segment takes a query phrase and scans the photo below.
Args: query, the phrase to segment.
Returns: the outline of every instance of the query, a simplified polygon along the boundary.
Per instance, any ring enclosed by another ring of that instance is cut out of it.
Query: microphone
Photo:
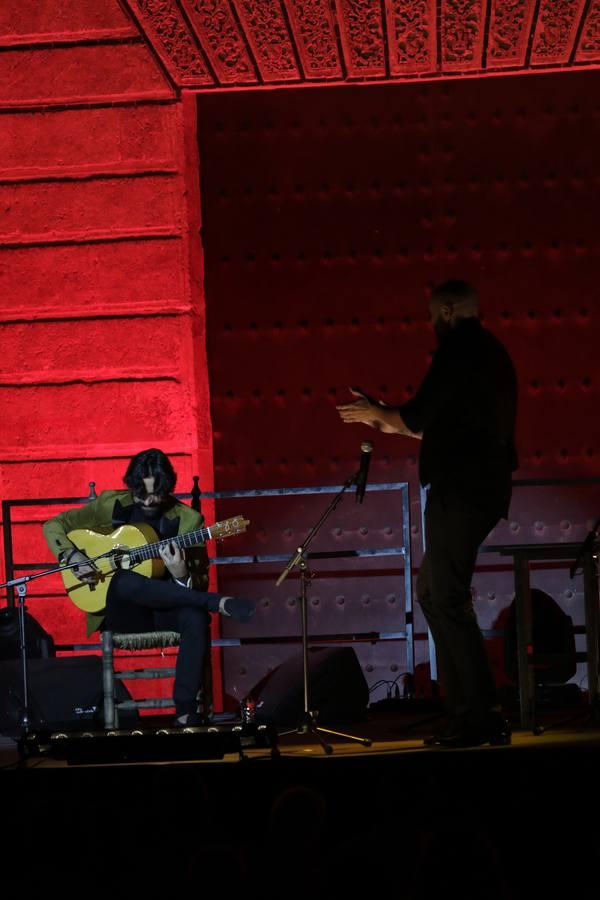
[[[372,443],[368,441],[361,442],[360,466],[356,483],[356,502],[362,504],[366,488],[371,454],[373,447]]]

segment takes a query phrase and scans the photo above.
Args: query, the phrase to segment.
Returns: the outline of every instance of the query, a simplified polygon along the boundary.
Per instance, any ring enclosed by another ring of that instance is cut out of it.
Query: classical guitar
[[[77,529],[70,532],[68,537],[75,547],[88,556],[95,571],[96,581],[92,585],[79,581],[72,569],[65,569],[61,573],[68,595],[78,608],[86,612],[96,613],[104,609],[111,577],[120,569],[130,569],[146,577],[156,578],[164,575],[165,567],[159,555],[160,548],[170,544],[180,548],[189,548],[208,540],[219,540],[244,532],[250,521],[238,516],[191,532],[160,540],[152,527],[144,522],[121,526],[109,534],[103,534],[87,529]]]

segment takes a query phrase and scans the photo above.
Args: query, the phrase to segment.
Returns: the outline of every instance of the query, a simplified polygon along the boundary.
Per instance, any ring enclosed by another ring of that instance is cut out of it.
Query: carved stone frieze
[[[173,0],[132,0],[133,6],[150,32],[153,32],[160,45],[157,50],[162,50],[161,56],[166,56],[172,67],[177,81],[183,84],[191,82],[209,83],[213,81],[197,46],[190,34],[177,5]]]
[[[480,68],[482,64],[483,29],[485,12],[481,0],[442,0],[442,22],[441,27],[442,49],[442,68],[466,70]]]
[[[257,77],[244,40],[232,13],[228,0],[182,0],[183,5],[221,83],[242,83],[257,82]]]
[[[329,0],[287,0],[286,4],[306,77],[316,77],[341,76],[342,72],[338,52],[334,22]]]
[[[489,67],[504,65],[522,65],[525,61],[527,47],[535,5],[529,0],[493,0],[490,19],[487,61]]]
[[[385,75],[385,56],[383,36],[382,6],[379,0],[336,0],[348,72],[352,75]]]
[[[263,78],[268,81],[295,80],[300,78],[294,53],[293,44],[279,0],[235,0],[235,6],[249,42],[252,48]]]
[[[367,78],[405,78],[433,73],[490,72],[534,66],[564,65],[574,58],[575,65],[600,63],[600,0],[120,0],[128,5],[176,83],[182,86],[241,86],[262,83],[317,81],[329,82]]]
[[[421,71],[433,71],[436,66],[436,0],[392,0],[386,6],[388,40],[390,51],[390,70],[392,74],[402,74]]]
[[[600,61],[600,0],[594,0],[589,8],[588,12],[581,36],[576,56],[577,61],[595,60]]]
[[[530,62],[535,63],[565,62],[569,58],[580,17],[585,0],[542,0],[539,10],[537,27]]]

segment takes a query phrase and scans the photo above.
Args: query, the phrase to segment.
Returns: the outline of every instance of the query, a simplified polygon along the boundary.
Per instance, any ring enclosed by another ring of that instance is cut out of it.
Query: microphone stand
[[[31,714],[29,699],[29,692],[25,624],[25,619],[27,588],[29,582],[50,575],[62,572],[68,569],[73,569],[83,563],[79,562],[56,567],[31,575],[22,576],[0,584],[0,588],[16,587],[18,595],[18,612],[20,651],[22,678],[22,706],[19,720],[20,736],[18,743],[19,754],[22,759],[26,756],[26,742],[30,734]],[[93,559],[85,560],[86,564],[92,563],[111,554],[112,550]]]
[[[308,632],[307,602],[308,584],[315,576],[310,570],[308,564],[308,547],[329,516],[341,501],[346,490],[357,483],[360,476],[360,471],[346,481],[338,493],[334,496],[323,514],[312,528],[304,541],[291,557],[276,582],[278,588],[296,566],[300,571],[300,596],[302,632],[303,664],[303,714],[297,727],[280,733],[280,736],[294,733],[301,734],[309,734],[319,742],[325,753],[329,755],[333,753],[333,747],[323,738],[322,734],[331,735],[368,746],[372,743],[369,739],[324,728],[317,725],[318,711],[311,710],[309,691]]]

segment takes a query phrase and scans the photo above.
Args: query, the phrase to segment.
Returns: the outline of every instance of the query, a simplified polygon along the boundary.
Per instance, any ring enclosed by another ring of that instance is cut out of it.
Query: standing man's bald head
[[[450,280],[437,285],[431,292],[429,303],[432,324],[439,340],[461,319],[479,316],[479,301],[475,289],[465,281],[457,280]]]

